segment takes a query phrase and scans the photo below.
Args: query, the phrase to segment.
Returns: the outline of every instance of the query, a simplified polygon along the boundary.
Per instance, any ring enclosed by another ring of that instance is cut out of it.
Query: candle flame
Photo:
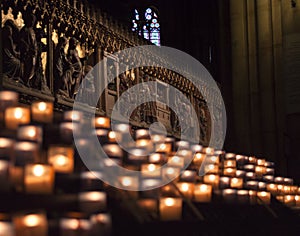
[[[169,198],[165,199],[165,205],[169,207],[173,206],[175,204],[175,200],[172,198]]]
[[[47,104],[44,102],[40,102],[38,105],[39,112],[40,111],[45,111],[47,108]]]
[[[33,174],[37,177],[41,177],[43,174],[44,176],[45,170],[44,166],[40,165],[35,165],[33,168]]]
[[[29,227],[35,227],[39,225],[40,221],[40,217],[38,215],[32,214],[33,215],[29,215],[25,216],[24,220],[24,224]]]

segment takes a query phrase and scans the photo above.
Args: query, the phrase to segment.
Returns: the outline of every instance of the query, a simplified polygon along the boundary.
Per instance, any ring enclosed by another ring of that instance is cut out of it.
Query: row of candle
[[[48,235],[49,227],[49,221],[45,213],[41,212],[35,212],[28,214],[18,214],[14,215],[12,221],[8,220],[0,220],[0,235],[3,236],[32,236],[30,235],[46,236]],[[90,235],[91,232],[94,235],[109,235],[111,228],[111,215],[104,213],[100,213],[98,214],[92,214],[89,218],[85,218],[71,217],[72,216],[59,219],[58,228],[59,235],[68,236],[79,235]]]

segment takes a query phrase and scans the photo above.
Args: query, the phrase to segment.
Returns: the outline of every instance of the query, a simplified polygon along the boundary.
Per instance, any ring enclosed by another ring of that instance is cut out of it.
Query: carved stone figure
[[[37,59],[38,49],[38,47],[36,39],[36,35],[33,27],[34,27],[36,19],[36,17],[32,14],[24,14],[23,18],[25,26],[21,29],[20,34],[20,53],[23,70],[23,80],[27,86],[30,86],[30,83],[33,77],[34,77]]]
[[[82,78],[83,71],[82,70],[82,65],[77,49],[76,49],[78,42],[75,38],[71,38],[69,41],[68,56],[68,58],[71,64],[72,69],[72,73],[70,81],[69,92],[70,97],[73,98],[78,92],[78,91]]]
[[[2,39],[3,47],[2,51],[3,55],[3,73],[8,77],[18,81],[21,81],[20,76],[21,78],[21,65],[20,56],[19,52],[16,51],[16,46],[13,40],[13,31],[12,27],[8,24],[4,24],[6,25],[2,28]]]
[[[67,56],[65,52],[65,48],[67,44],[67,38],[63,37],[60,37],[54,53],[54,86],[55,94],[60,94],[69,97],[69,89],[68,91],[69,85],[69,81],[72,74],[72,71],[71,64],[68,60]]]
[[[42,41],[42,39],[45,35],[45,34],[43,30],[44,29],[38,28],[36,34],[37,43],[38,47],[37,59],[35,69],[35,75],[31,84],[32,87],[39,89],[45,93],[51,93],[50,90],[47,85],[46,79],[43,68],[42,61],[42,53],[47,51],[47,47],[46,46]]]

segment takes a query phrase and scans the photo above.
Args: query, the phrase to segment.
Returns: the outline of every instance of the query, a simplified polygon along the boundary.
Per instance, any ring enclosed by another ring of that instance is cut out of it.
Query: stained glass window
[[[147,8],[144,14],[140,16],[140,15],[137,9],[134,10],[134,18],[132,21],[133,25],[132,26],[132,31],[136,32],[140,35],[144,37],[145,39],[149,40],[154,44],[160,46],[160,26],[157,13],[151,8]]]

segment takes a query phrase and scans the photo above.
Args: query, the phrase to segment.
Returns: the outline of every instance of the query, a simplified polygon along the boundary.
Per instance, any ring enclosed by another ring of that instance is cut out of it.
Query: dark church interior
[[[126,235],[235,236],[300,235],[300,156],[299,152],[300,130],[300,0],[151,0],[54,0],[1,0],[0,83],[0,236],[113,236]]]

